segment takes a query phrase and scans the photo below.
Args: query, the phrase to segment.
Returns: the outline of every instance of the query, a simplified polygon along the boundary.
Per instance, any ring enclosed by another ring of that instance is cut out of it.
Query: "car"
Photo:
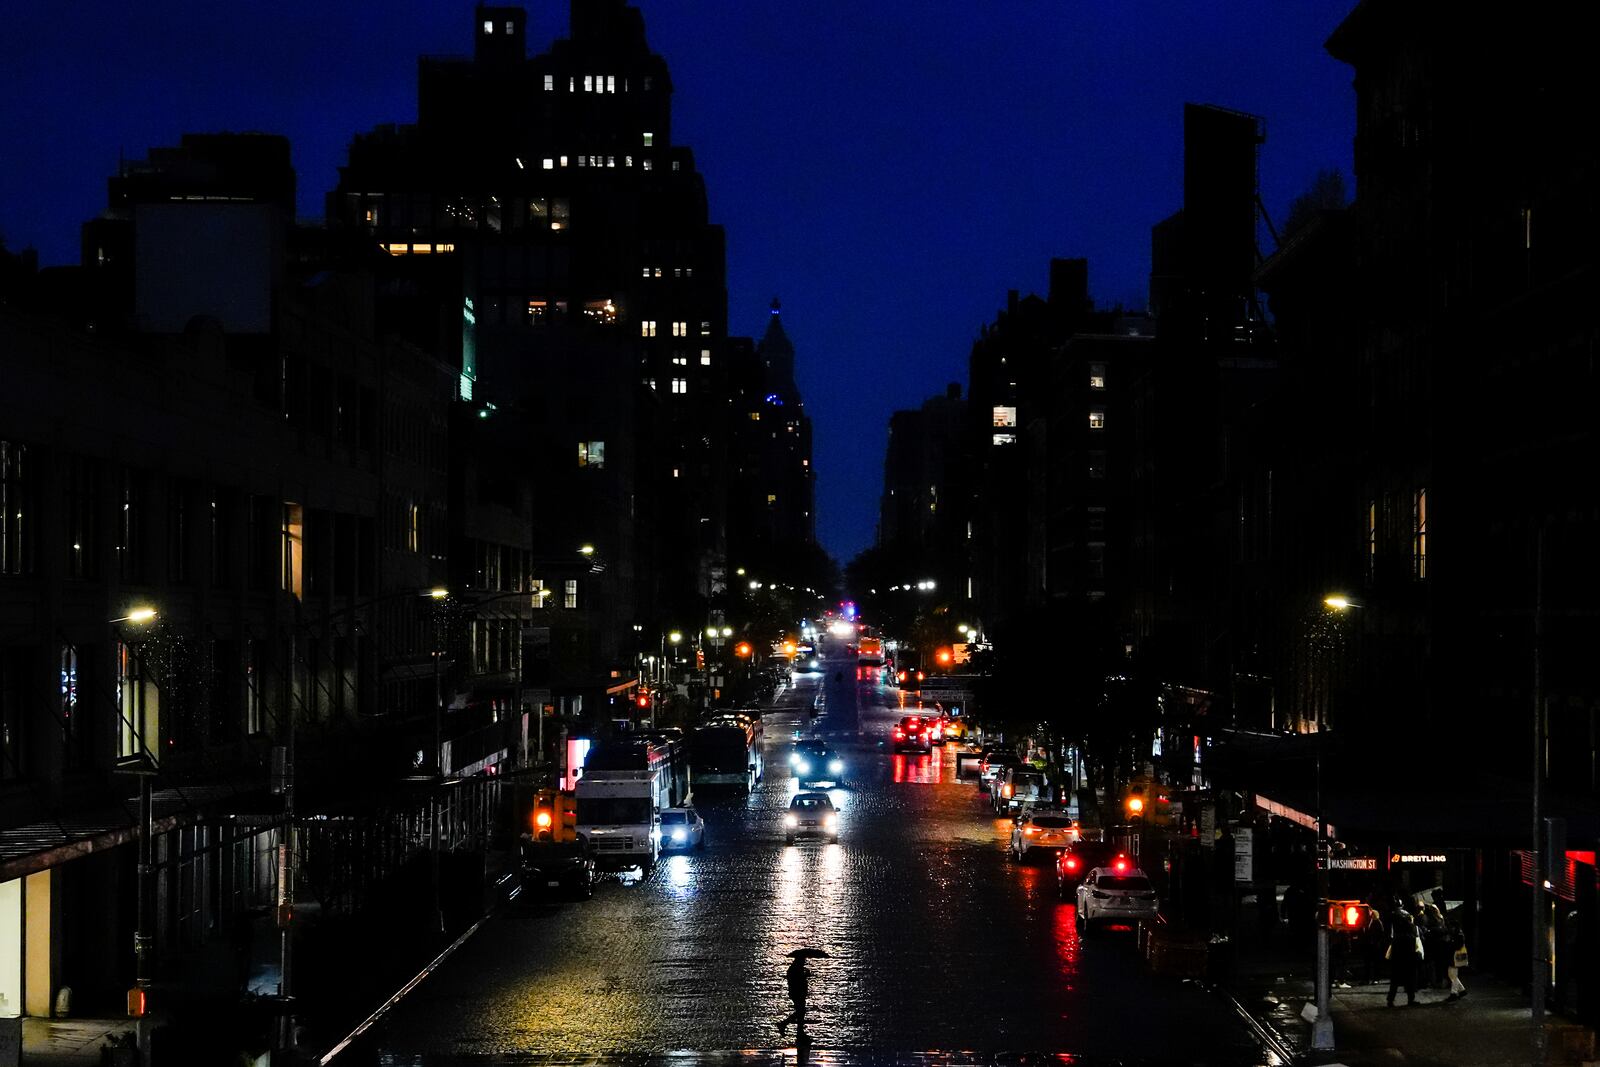
[[[908,751],[926,753],[931,752],[932,738],[925,719],[919,716],[904,716],[893,730],[893,751],[898,752]]]
[[[839,815],[828,795],[822,792],[800,792],[791,801],[789,809],[784,815],[785,837],[786,844],[792,845],[801,836],[826,837],[833,843],[837,843],[839,835]]]
[[[1002,779],[1007,769],[1018,764],[1016,757],[1010,750],[1003,748],[990,748],[984,750],[979,761],[979,776],[978,783],[980,791],[988,791]]]
[[[788,762],[791,768],[797,769],[802,762],[813,763],[822,756],[828,749],[827,743],[820,737],[805,737],[797,730],[794,746],[789,755]]]
[[[838,752],[824,743],[819,742],[808,746],[803,756],[793,763],[795,778],[802,788],[812,784],[825,783],[836,787],[842,785],[845,767],[843,759]]]
[[[942,733],[946,740],[967,740],[970,732],[966,720],[959,717],[952,717],[947,715],[942,717],[940,721]]]
[[[1159,912],[1159,901],[1149,878],[1130,858],[1118,857],[1110,865],[1093,869],[1076,890],[1077,905],[1076,918],[1078,929],[1086,935],[1103,925],[1115,922],[1129,923],[1141,920],[1153,920]]]
[[[661,809],[661,847],[663,852],[677,850],[698,849],[704,846],[705,840],[704,821],[692,805]]]
[[[1023,862],[1031,855],[1044,851],[1052,852],[1067,848],[1075,843],[1079,837],[1077,823],[1063,812],[1047,810],[1034,810],[1023,813],[1012,830],[1010,852],[1018,862]]]
[[[1015,810],[1026,804],[1038,805],[1050,801],[1050,795],[1044,774],[1032,766],[1025,764],[1008,768],[1004,776],[999,781],[998,787],[991,790],[995,811],[1001,815]]]
[[[1069,847],[1057,852],[1055,862],[1058,895],[1062,900],[1075,897],[1076,889],[1093,869],[1112,866],[1117,859],[1127,860],[1125,854],[1119,853],[1110,843],[1083,840],[1079,840]]]
[[[560,897],[584,900],[592,895],[596,877],[596,865],[593,853],[586,840],[571,842],[544,841],[536,842],[527,836],[521,840],[519,872],[522,892],[528,899],[548,899]]]

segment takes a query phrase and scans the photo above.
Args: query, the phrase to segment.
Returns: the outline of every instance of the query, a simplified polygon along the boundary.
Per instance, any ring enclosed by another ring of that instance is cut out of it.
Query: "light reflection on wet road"
[[[1009,823],[996,819],[970,781],[955,779],[953,751],[893,756],[882,742],[913,696],[856,680],[853,668],[835,680],[832,663],[825,675],[801,675],[767,718],[767,778],[750,797],[697,798],[708,828],[705,849],[667,858],[641,881],[606,883],[590,902],[508,910],[495,917],[338,1062],[447,1063],[522,1053],[773,1048],[781,1044],[775,1023],[789,1010],[783,979],[787,952],[802,945],[824,948],[833,958],[814,962],[809,1032],[817,1049],[1070,1052],[1098,1062],[1261,1064],[1263,1054],[1221,1003],[1196,987],[1152,978],[1128,937],[1110,936],[1080,945],[1071,904],[1057,900],[1051,868],[1013,865],[1003,851]],[[810,708],[819,685],[826,689],[825,715],[814,722],[847,761],[847,787],[828,791],[841,811],[840,843],[783,844],[782,813],[796,788],[787,770],[788,745],[796,728],[813,729]]]

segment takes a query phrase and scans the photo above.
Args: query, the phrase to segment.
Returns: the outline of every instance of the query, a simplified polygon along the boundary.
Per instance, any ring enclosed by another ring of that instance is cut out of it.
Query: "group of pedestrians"
[[[1404,990],[1408,1007],[1417,1005],[1416,994],[1419,988],[1449,989],[1448,1001],[1460,1000],[1468,993],[1459,973],[1468,963],[1464,936],[1459,923],[1445,914],[1442,890],[1436,890],[1429,896],[1395,897],[1385,911],[1374,908],[1372,913],[1373,933],[1387,942],[1385,953],[1389,969],[1388,1006],[1394,1007],[1398,992]]]

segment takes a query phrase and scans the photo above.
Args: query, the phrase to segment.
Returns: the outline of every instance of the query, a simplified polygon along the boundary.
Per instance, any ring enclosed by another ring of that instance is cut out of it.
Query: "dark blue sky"
[[[726,225],[731,331],[759,333],[771,295],[781,295],[817,440],[819,535],[841,563],[873,540],[888,415],[964,378],[970,341],[1013,288],[1043,290],[1051,255],[1088,257],[1092,292],[1100,302],[1143,306],[1151,225],[1181,205],[1181,105],[1191,100],[1263,114],[1269,135],[1260,160],[1263,197],[1276,222],[1321,167],[1349,171],[1354,108],[1348,69],[1327,56],[1321,45],[1355,0],[1256,0],[1083,3],[1076,0],[809,0],[640,0],[652,46],[669,60],[676,86],[675,139],[693,147],[708,184],[713,218]],[[416,55],[471,51],[472,4],[414,0],[281,0],[277,4],[91,0],[80,4],[0,4],[0,230],[10,247],[38,246],[45,264],[75,261],[78,223],[103,209],[105,183],[121,152],[137,157],[187,131],[258,130],[287,134],[294,144],[302,215],[318,217],[351,133],[385,122],[414,120]],[[531,0],[531,49],[566,31],[568,0]]]

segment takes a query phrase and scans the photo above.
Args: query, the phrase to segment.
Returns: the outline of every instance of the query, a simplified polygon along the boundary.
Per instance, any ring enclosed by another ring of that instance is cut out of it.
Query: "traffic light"
[[[1130,821],[1142,819],[1145,812],[1145,799],[1141,792],[1136,791],[1130,793],[1125,800],[1125,810]]]
[[[1368,919],[1369,909],[1363,902],[1348,900],[1331,900],[1327,902],[1328,910],[1327,924],[1330,929],[1355,934],[1364,928]]]
[[[939,648],[936,653],[936,660],[941,667],[949,667],[953,662],[953,651],[949,648]]]
[[[735,646],[734,651],[735,655],[740,658],[749,658],[752,653],[752,647],[749,642],[741,641]]]

